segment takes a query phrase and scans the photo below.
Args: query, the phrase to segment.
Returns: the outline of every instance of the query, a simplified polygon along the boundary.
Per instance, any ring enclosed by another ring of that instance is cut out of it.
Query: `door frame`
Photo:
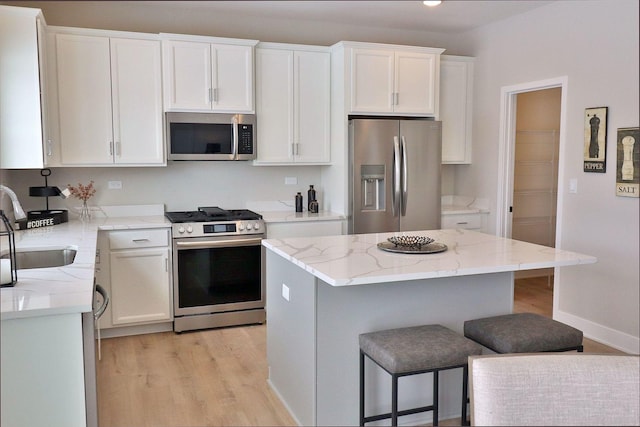
[[[549,79],[518,84],[501,88],[500,120],[498,171],[498,184],[496,226],[496,232],[498,236],[510,238],[512,229],[512,212],[508,209],[512,206],[513,200],[514,167],[517,95],[522,93],[560,87],[561,93],[558,170],[558,183],[556,217],[556,231],[555,248],[559,247],[562,232],[560,219],[562,218],[564,193],[564,163],[566,144],[566,112],[568,81],[567,75]]]

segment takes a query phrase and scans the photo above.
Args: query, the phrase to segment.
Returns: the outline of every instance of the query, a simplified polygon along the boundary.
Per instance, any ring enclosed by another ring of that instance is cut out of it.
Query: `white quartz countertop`
[[[490,213],[487,209],[457,205],[441,205],[441,211],[442,215],[454,215],[465,214]]]
[[[346,216],[328,211],[321,211],[317,213],[313,213],[306,211],[302,212],[288,211],[259,211],[266,223],[295,222],[320,221],[331,221],[344,220]]]
[[[163,215],[147,216],[96,218],[86,223],[75,220],[52,226],[19,231],[15,231],[16,251],[72,247],[78,251],[73,263],[63,267],[57,267],[21,270],[17,271],[18,281],[14,287],[0,288],[0,315],[2,319],[10,319],[59,314],[88,312],[92,310],[96,244],[99,230],[112,230],[154,228],[170,228],[171,224]]]
[[[592,256],[494,236],[469,230],[447,229],[397,233],[387,233],[262,240],[262,244],[267,248],[324,281],[333,286],[359,285],[400,281],[504,272],[595,263],[597,259]],[[391,253],[378,249],[377,243],[386,241],[388,237],[401,234],[427,236],[447,245],[448,250],[440,253],[420,255]]]

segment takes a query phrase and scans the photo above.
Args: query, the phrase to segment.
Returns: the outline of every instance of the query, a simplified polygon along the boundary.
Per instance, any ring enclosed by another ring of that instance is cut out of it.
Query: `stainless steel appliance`
[[[349,153],[350,157],[349,170],[349,234],[435,229],[440,229],[441,219],[441,122],[427,119],[411,118],[402,119],[392,118],[351,118],[349,122]]]
[[[166,136],[169,149],[168,160],[252,160],[256,158],[256,119],[255,115],[207,113],[167,112],[166,117]]]
[[[260,214],[247,210],[226,210],[215,207],[200,207],[197,211],[177,212],[166,212],[165,216],[172,222],[174,293],[174,331],[179,332],[190,330],[265,322],[265,285],[263,277],[263,263],[261,241],[265,235],[265,225]]]
[[[85,385],[86,427],[98,427],[98,409],[97,386],[96,358],[99,357],[99,350],[100,340],[96,338],[97,322],[106,309],[109,303],[109,297],[107,291],[101,286],[94,283],[95,290],[94,293],[93,312],[83,313],[82,318]]]

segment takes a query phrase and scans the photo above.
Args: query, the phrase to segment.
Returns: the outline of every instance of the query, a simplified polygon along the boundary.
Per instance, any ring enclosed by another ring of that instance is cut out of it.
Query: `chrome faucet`
[[[0,193],[6,193],[11,200],[13,208],[15,219],[16,221],[21,220],[26,218],[27,216],[24,211],[19,202],[17,196],[14,191],[4,185],[0,185]]]

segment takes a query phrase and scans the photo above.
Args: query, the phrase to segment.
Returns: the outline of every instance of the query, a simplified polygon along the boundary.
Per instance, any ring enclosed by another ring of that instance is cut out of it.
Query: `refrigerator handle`
[[[394,150],[393,155],[393,174],[392,183],[393,187],[392,196],[392,210],[393,216],[398,216],[400,211],[401,181],[401,153],[399,141],[397,136],[394,136],[394,140],[393,147]]]
[[[407,161],[408,153],[407,153],[405,137],[401,135],[401,139],[402,145],[401,144],[402,166],[402,194],[400,206],[401,210],[401,215],[404,216],[406,215],[406,209],[408,201],[408,168]]]

